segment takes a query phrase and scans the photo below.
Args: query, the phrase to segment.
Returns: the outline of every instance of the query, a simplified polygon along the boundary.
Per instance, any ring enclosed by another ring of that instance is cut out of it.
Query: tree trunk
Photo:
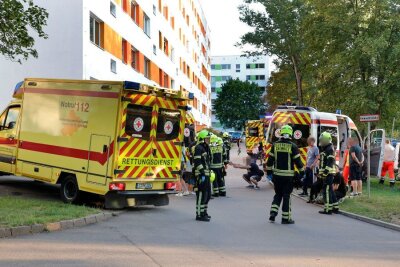
[[[296,78],[297,92],[298,101],[298,105],[301,106],[303,105],[303,100],[302,83],[302,75],[298,68],[298,63],[295,57],[293,55],[292,57],[292,61]]]

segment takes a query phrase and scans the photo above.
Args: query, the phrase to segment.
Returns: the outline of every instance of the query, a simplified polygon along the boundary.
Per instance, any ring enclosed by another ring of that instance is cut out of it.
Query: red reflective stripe
[[[333,125],[337,126],[338,124],[338,122],[334,120],[322,120],[314,119],[312,122],[312,123],[317,124],[324,124]]]
[[[83,150],[72,148],[43,144],[25,141],[20,142],[20,149],[50,154],[68,157],[87,160],[89,155],[89,150]],[[90,160],[98,162],[103,166],[108,160],[107,156],[108,152],[103,153],[90,151]],[[114,142],[112,142],[109,148],[109,157],[111,157],[113,153],[114,149]]]
[[[17,145],[18,141],[15,139],[4,138],[0,137],[0,145],[4,145],[13,146]]]
[[[105,92],[91,91],[75,90],[55,89],[34,88],[25,88],[25,93],[44,94],[61,95],[82,96],[92,97],[109,98],[117,98],[119,97],[119,93],[113,92]]]

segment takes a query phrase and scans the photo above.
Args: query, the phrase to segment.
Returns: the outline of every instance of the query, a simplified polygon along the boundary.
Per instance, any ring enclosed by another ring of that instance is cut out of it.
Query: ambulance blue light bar
[[[124,81],[124,89],[127,90],[134,90],[138,91],[140,88],[141,84],[139,83],[134,82],[130,81]]]

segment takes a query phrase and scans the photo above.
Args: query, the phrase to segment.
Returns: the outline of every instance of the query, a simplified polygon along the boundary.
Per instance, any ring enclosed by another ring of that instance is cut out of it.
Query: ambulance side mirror
[[[8,129],[14,129],[16,125],[16,122],[10,122],[8,125]]]

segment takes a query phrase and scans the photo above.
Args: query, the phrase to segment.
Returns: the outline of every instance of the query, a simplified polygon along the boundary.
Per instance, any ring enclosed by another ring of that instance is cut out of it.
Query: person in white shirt
[[[391,144],[389,139],[386,139],[386,141],[384,149],[384,160],[381,172],[380,184],[384,184],[385,178],[387,173],[389,173],[390,185],[390,187],[394,187],[395,183],[394,164],[395,153],[395,149]]]

